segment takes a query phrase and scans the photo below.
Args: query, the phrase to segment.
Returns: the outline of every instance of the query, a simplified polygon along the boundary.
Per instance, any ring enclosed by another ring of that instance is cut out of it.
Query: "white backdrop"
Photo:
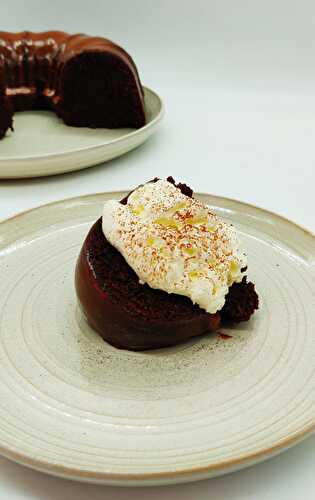
[[[131,187],[155,176],[171,175],[199,190],[241,199],[281,213],[315,231],[314,208],[315,164],[314,157],[315,127],[315,3],[310,0],[140,0],[51,0],[3,1],[1,7],[1,30],[27,30],[63,29],[67,31],[104,35],[123,45],[135,59],[144,83],[158,92],[164,98],[167,112],[161,131],[140,149],[110,163],[80,172],[51,178],[19,181],[0,181],[0,218],[52,200],[93,192]],[[310,438],[292,450],[266,463],[229,476],[184,486],[127,490],[77,484],[48,477],[0,459],[0,499],[81,500],[116,499],[157,499],[258,500],[277,500],[314,499],[315,483],[313,459],[315,448],[315,438]]]

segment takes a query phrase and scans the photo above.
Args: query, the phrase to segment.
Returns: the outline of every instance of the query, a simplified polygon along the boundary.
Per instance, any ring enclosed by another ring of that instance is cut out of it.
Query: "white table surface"
[[[47,202],[88,193],[132,187],[155,176],[171,175],[200,191],[236,198],[277,212],[315,231],[314,204],[315,180],[315,46],[313,42],[315,7],[311,1],[216,1],[202,2],[135,0],[127,3],[122,0],[87,2],[94,16],[87,16],[86,1],[64,1],[61,15],[54,2],[30,0],[26,2],[15,0],[14,6],[3,5],[1,28],[10,30],[55,28],[107,35],[127,47],[136,60],[144,83],[158,91],[165,101],[167,113],[161,130],[141,148],[109,163],[75,173],[40,179],[12,181],[0,181],[0,219]],[[207,481],[163,488],[127,489],[80,484],[47,476],[27,469],[0,458],[0,499],[81,500],[116,499],[179,499],[290,500],[315,498],[315,436],[276,458],[238,473]]]

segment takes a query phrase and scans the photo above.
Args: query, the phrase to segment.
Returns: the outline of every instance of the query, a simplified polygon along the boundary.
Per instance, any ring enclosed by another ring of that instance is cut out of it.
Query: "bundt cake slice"
[[[248,319],[258,307],[258,297],[253,284],[244,280],[230,287],[226,302],[227,306],[220,311],[210,314],[187,297],[151,287],[147,284],[140,284],[138,276],[118,250],[106,239],[102,230],[102,219],[99,219],[92,227],[87,236],[77,261],[75,281],[79,303],[90,325],[109,343],[119,348],[138,351],[175,345],[192,337],[217,330],[222,322],[226,320],[236,322]],[[177,184],[178,188],[187,196],[192,196],[191,188],[183,184]],[[169,177],[168,182],[174,183],[173,179]],[[126,197],[121,203],[126,204]]]

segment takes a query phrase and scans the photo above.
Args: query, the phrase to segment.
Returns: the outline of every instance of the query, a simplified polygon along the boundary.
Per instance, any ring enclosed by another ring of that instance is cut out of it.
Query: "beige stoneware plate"
[[[196,480],[230,472],[266,459],[288,448],[313,432],[315,427],[315,237],[303,229],[276,215],[236,201],[203,194],[198,196],[220,215],[237,226],[249,257],[249,277],[256,283],[262,307],[250,322],[223,331],[233,337],[224,340],[217,334],[209,334],[176,347],[143,353],[120,351],[107,344],[87,326],[77,307],[73,281],[76,258],[89,227],[100,216],[104,199],[121,198],[126,194],[116,192],[75,198],[44,206],[0,223],[0,453],[24,465],[59,476],[90,482],[120,485],[144,485],[173,483]]]
[[[145,105],[147,122],[145,126],[139,129],[95,129],[72,127],[66,126],[54,113],[47,111],[27,111],[14,114],[14,133],[9,131],[5,138],[0,141],[0,178],[21,178],[51,175],[78,170],[104,162],[119,156],[137,147],[147,140],[157,129],[164,114],[164,107],[161,99],[155,92],[145,87]]]

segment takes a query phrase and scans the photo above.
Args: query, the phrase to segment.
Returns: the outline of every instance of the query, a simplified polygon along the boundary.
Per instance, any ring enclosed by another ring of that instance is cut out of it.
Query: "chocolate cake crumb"
[[[170,183],[174,185],[176,184],[176,183],[173,177],[172,176],[168,176],[166,180]],[[160,179],[155,178],[158,180]]]
[[[245,276],[240,283],[234,283],[230,288],[226,298],[225,304],[221,311],[221,317],[223,321],[225,320],[235,322],[248,321],[250,317],[259,306],[259,301],[258,296],[255,290],[255,285],[251,282],[247,282],[247,277]]]
[[[222,332],[218,332],[217,334],[219,338],[223,340],[227,340],[233,338],[233,336]]]
[[[190,187],[183,183],[177,183],[176,185],[176,182],[172,176],[168,176],[166,180],[172,184],[180,190],[182,194],[190,198],[192,198],[193,194],[193,190]],[[157,180],[159,180],[158,178]]]

